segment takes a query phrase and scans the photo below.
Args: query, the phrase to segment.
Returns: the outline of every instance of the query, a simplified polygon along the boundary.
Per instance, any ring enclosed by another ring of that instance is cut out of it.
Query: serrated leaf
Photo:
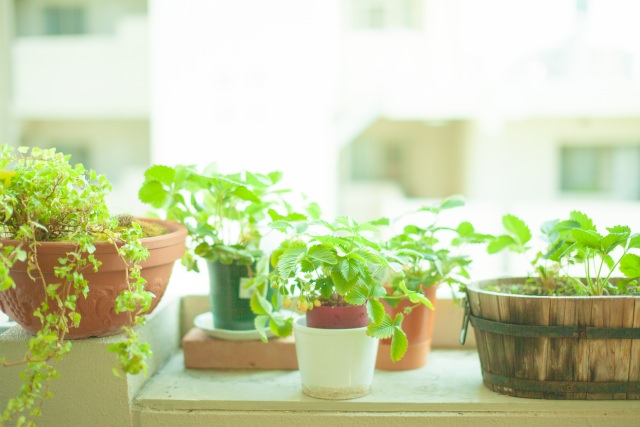
[[[408,346],[408,340],[406,335],[402,329],[401,330],[400,324],[402,321],[402,314],[399,312],[394,321],[394,330],[391,342],[390,351],[391,360],[395,362],[399,361],[405,354],[407,350]],[[399,322],[397,321],[400,316]]]
[[[575,240],[579,244],[586,247],[599,250],[601,246],[600,241],[604,238],[595,231],[591,230],[577,229],[571,229],[571,235]]]
[[[372,322],[368,325],[367,330],[368,335],[374,338],[383,339],[392,337],[394,333],[394,325],[393,321],[389,315],[385,313],[380,322]]]
[[[507,248],[516,247],[517,243],[511,236],[505,235],[500,235],[489,241],[487,245],[487,252],[490,254],[494,254],[499,252]]]
[[[338,260],[335,251],[328,247],[324,245],[315,245],[310,247],[308,253],[309,258],[320,263],[333,265],[337,264]]]
[[[161,165],[155,165],[148,168],[144,173],[144,177],[149,180],[155,180],[160,182],[166,185],[170,185],[174,182],[176,175],[175,169],[169,166]]]
[[[510,214],[503,215],[502,221],[504,228],[516,239],[519,244],[523,246],[530,241],[532,236],[529,228],[523,220],[514,215]]]
[[[570,214],[570,219],[579,223],[581,229],[586,230],[597,231],[592,219],[584,213],[579,211],[572,211]]]
[[[380,301],[371,299],[367,301],[367,311],[370,317],[374,323],[380,323],[383,319],[385,312],[384,306]]]
[[[254,326],[260,337],[261,341],[265,343],[268,342],[267,331],[268,323],[270,319],[268,315],[259,315],[254,318]]]
[[[368,296],[368,291],[367,287],[361,284],[362,285],[355,286],[349,293],[344,296],[346,302],[352,305],[361,305],[365,304],[368,300],[369,294]]]
[[[306,255],[307,250],[306,245],[303,244],[291,246],[279,255],[277,263],[279,276],[283,279],[287,279],[294,272],[301,261]]]
[[[290,317],[284,318],[280,316],[273,316],[269,324],[270,330],[276,335],[280,337],[285,337],[291,335],[293,328],[293,323],[294,319]]]
[[[410,302],[415,303],[413,304],[419,303],[424,305],[432,310],[435,309],[433,305],[429,299],[421,293],[409,290],[406,286],[405,281],[400,281],[398,284],[399,289],[409,298]]]
[[[144,183],[139,190],[138,195],[139,200],[145,203],[147,203],[156,208],[160,208],[164,206],[168,199],[170,193],[167,191],[159,181],[150,181]]]
[[[268,315],[273,311],[273,307],[271,306],[270,302],[257,292],[254,292],[250,299],[250,307],[253,313],[257,315]]]
[[[620,270],[626,277],[631,278],[636,278],[640,277],[640,256],[633,254],[628,253],[622,257],[620,261]]]

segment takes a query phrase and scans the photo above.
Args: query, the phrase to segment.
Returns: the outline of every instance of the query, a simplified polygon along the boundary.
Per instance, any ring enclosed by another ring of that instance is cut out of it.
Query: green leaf
[[[380,301],[371,299],[367,301],[367,311],[370,317],[374,323],[380,323],[383,319],[386,312],[385,311],[384,306]]]
[[[250,307],[253,313],[257,315],[266,315],[270,314],[273,310],[271,303],[258,292],[254,292],[251,297],[250,302]]]
[[[401,328],[401,324],[403,319],[403,315],[399,312],[394,320],[394,330],[391,342],[391,346],[390,350],[391,356],[391,360],[395,362],[399,361],[405,354],[407,350],[408,346],[408,340],[406,335]]]
[[[508,214],[503,216],[502,221],[503,225],[508,232],[517,240],[519,244],[523,246],[530,241],[532,236],[529,228],[523,220],[514,215]]]
[[[145,170],[144,177],[148,180],[155,180],[160,182],[166,185],[171,185],[174,181],[176,176],[176,172],[174,168],[168,166],[162,165],[154,165]]]
[[[361,305],[365,304],[368,300],[369,294],[368,290],[366,286],[361,284],[362,285],[355,286],[349,293],[344,296],[346,302],[352,305]]]
[[[301,260],[306,256],[307,250],[306,245],[302,242],[289,247],[279,256],[277,266],[279,275],[282,279],[286,279],[292,275],[298,265],[300,265]]]
[[[494,254],[499,252],[507,248],[513,248],[517,247],[517,243],[511,236],[505,235],[500,235],[489,241],[487,246],[487,250],[489,254]]]
[[[309,258],[320,263],[334,265],[338,262],[336,254],[334,250],[327,246],[323,245],[315,245],[310,247],[308,253]]]
[[[633,248],[640,249],[640,233],[634,233],[634,234],[630,236],[629,243],[629,248]]]
[[[440,205],[440,210],[452,209],[457,207],[464,206],[465,202],[464,197],[460,195],[453,195],[444,200]]]
[[[464,237],[471,236],[475,231],[475,230],[473,226],[470,222],[466,221],[465,222],[461,222],[456,229],[456,230],[460,237]]]
[[[421,293],[413,291],[408,290],[405,286],[404,281],[400,283],[400,287],[411,302],[415,304],[418,303],[422,304],[429,308],[429,309],[434,310],[435,308],[431,301]]]
[[[393,321],[389,315],[385,313],[380,322],[372,322],[368,325],[367,330],[367,334],[372,337],[380,339],[389,338],[393,336],[394,332],[394,325]]]
[[[622,257],[620,261],[620,270],[626,277],[631,278],[636,278],[640,277],[640,256],[633,254],[628,253]]]
[[[162,208],[168,200],[170,194],[163,186],[159,181],[150,181],[144,183],[139,190],[138,195],[139,200],[145,203],[147,203],[156,208]]]
[[[597,232],[597,230],[594,224],[592,219],[584,213],[579,211],[572,211],[570,214],[570,219],[579,223],[581,229],[586,230]]]
[[[571,229],[571,236],[575,239],[577,243],[585,247],[599,250],[601,247],[600,241],[604,238],[595,231],[591,230],[579,229]]]

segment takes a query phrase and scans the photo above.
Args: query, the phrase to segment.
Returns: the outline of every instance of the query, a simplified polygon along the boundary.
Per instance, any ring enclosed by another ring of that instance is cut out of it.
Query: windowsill
[[[409,417],[415,422],[422,418],[430,418],[430,425],[512,425],[509,420],[520,420],[521,425],[540,425],[542,419],[548,418],[563,426],[596,425],[618,426],[636,425],[640,412],[640,405],[634,401],[566,401],[517,398],[494,393],[483,386],[476,351],[446,350],[433,350],[426,366],[418,370],[394,372],[376,370],[371,394],[357,399],[341,401],[321,400],[305,396],[301,390],[299,371],[199,370],[185,369],[182,354],[176,355],[161,372],[147,383],[135,401],[141,425],[151,425],[166,413],[176,417],[182,414],[190,420],[226,420],[233,424],[233,417],[251,416],[255,425],[277,425],[285,414],[291,422],[300,421],[310,414],[318,416],[339,416],[338,421],[350,426],[349,416],[363,416],[375,424],[388,416]],[[498,420],[508,423],[492,424]]]

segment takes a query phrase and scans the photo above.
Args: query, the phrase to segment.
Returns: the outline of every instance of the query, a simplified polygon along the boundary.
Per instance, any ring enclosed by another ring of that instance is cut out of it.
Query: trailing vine
[[[0,425],[34,426],[36,418],[42,414],[43,403],[52,396],[49,388],[51,381],[60,376],[56,365],[72,349],[72,343],[65,339],[71,327],[78,327],[83,319],[77,309],[78,298],[86,298],[90,291],[90,284],[85,277],[84,272],[99,270],[101,263],[94,255],[96,242],[107,242],[113,244],[125,266],[127,288],[115,300],[115,312],[127,312],[133,325],[144,324],[144,313],[151,307],[152,295],[144,290],[145,280],[141,275],[140,263],[147,258],[148,252],[140,240],[143,235],[140,224],[110,215],[105,200],[111,186],[105,177],[79,164],[72,165],[69,157],[50,149],[20,147],[16,149],[5,145],[0,150],[0,237],[7,240],[0,246],[0,293],[16,286],[10,274],[11,269],[17,262],[25,262],[29,276],[36,286],[42,286],[46,296],[34,313],[42,325],[35,336],[30,339],[24,356],[21,360],[8,361],[0,356],[0,366],[22,366],[23,386],[0,413]],[[117,366],[113,369],[116,374],[146,372],[146,359],[152,355],[148,344],[141,343],[134,327],[124,328],[125,339],[108,347],[116,354]],[[59,259],[54,269],[55,281],[47,281],[39,262],[38,252],[42,242],[63,241],[73,243],[75,249]]]

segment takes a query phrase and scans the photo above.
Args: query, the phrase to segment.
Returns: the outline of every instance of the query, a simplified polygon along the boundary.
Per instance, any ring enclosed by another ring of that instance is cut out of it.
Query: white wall
[[[148,46],[147,21],[145,17],[127,17],[119,21],[117,35],[89,36],[27,37],[14,39],[12,69],[14,81],[13,113],[20,118],[101,118],[105,119],[120,118],[147,118],[149,109]]]

